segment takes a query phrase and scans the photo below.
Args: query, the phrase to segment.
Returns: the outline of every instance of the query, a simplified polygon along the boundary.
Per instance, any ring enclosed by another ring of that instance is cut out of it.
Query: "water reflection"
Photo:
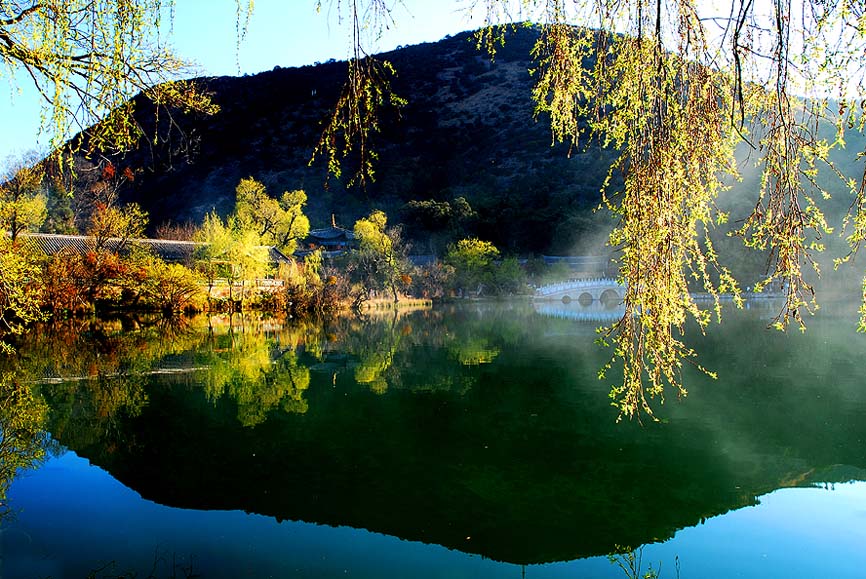
[[[32,394],[29,388],[16,379],[15,375],[10,372],[0,372],[0,520],[11,514],[11,509],[6,500],[9,486],[20,471],[35,468],[44,459],[48,445],[48,437],[44,430],[47,410],[47,406]]]
[[[163,505],[200,509],[237,509],[278,518],[363,528],[516,563],[543,563],[611,553],[620,545],[636,546],[671,538],[677,530],[740,507],[756,504],[759,496],[778,488],[865,478],[866,395],[858,365],[860,346],[837,320],[816,321],[805,336],[764,332],[765,319],[747,313],[727,317],[723,331],[710,332],[700,345],[702,361],[722,375],[716,383],[697,373],[688,376],[691,394],[682,404],[672,399],[659,411],[667,424],[617,424],[607,398],[608,385],[595,379],[606,354],[593,345],[592,326],[538,315],[532,306],[478,306],[299,325],[255,318],[201,318],[171,328],[143,321],[43,327],[21,346],[17,372],[32,381],[36,392],[51,408],[48,427],[55,438],[148,499]]]
[[[605,324],[611,324],[621,319],[624,314],[625,310],[621,302],[606,302],[591,299],[587,301],[581,301],[565,303],[561,302],[533,302],[534,310],[543,316],[586,322],[595,322]]]

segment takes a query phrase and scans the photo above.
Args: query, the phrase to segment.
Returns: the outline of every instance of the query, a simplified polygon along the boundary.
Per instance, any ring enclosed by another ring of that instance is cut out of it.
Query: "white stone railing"
[[[579,279],[542,286],[536,289],[536,294],[541,296],[552,295],[563,291],[574,290],[604,288],[619,288],[623,287],[614,279],[610,278],[592,278],[588,279]]]

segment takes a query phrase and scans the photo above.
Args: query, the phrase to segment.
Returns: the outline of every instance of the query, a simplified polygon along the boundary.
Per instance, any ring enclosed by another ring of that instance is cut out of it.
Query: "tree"
[[[75,213],[73,209],[72,196],[56,184],[51,184],[46,190],[46,200],[47,216],[40,230],[45,233],[64,234],[77,234],[78,230],[75,225]]]
[[[516,257],[507,257],[499,262],[493,269],[490,282],[493,290],[497,295],[507,295],[524,294],[528,293],[527,278],[527,274]]]
[[[43,128],[50,132],[55,149],[76,133],[85,130],[88,138],[75,141],[73,148],[87,144],[89,151],[122,150],[136,143],[143,132],[133,118],[134,105],[131,97],[142,91],[158,106],[164,106],[167,114],[171,107],[212,113],[216,108],[193,82],[174,80],[189,70],[188,65],[171,52],[164,20],[171,14],[172,0],[68,0],[57,2],[2,0],[0,4],[0,59],[5,73],[19,82],[31,81],[44,105]],[[238,0],[239,11],[250,8],[251,2],[246,7]]]
[[[208,298],[212,297],[212,289],[218,277],[225,277],[229,285],[229,299],[233,307],[242,308],[248,282],[264,277],[269,272],[269,249],[261,244],[261,239],[255,231],[244,227],[236,215],[229,216],[225,222],[214,212],[207,215],[196,240],[204,244],[196,256],[197,266],[207,280],[209,287]],[[240,300],[235,303],[234,285],[241,284]]]
[[[120,297],[124,291],[131,289],[136,295],[145,274],[137,263],[144,259],[147,251],[135,244],[134,240],[143,237],[148,215],[136,204],[131,204],[121,207],[97,204],[87,227],[87,235],[92,239],[92,248],[82,256],[72,258],[81,261],[77,273],[77,281],[82,287],[87,302],[92,305],[99,299],[109,299],[114,300]]]
[[[35,258],[27,247],[14,243],[7,236],[0,236],[0,353],[11,353],[13,348],[2,339],[7,335],[19,334],[31,323],[44,318],[40,308],[40,293],[36,280],[40,271]]]
[[[232,240],[230,232],[216,212],[212,211],[206,215],[201,227],[195,235],[194,240],[203,244],[196,250],[195,261],[196,269],[203,275],[208,285],[208,300],[212,300],[214,287],[218,278],[223,277],[229,277],[225,270],[228,266],[226,260]]]
[[[140,291],[145,302],[159,309],[168,315],[188,309],[200,309],[202,293],[199,280],[193,271],[178,263],[168,264],[156,257],[151,257],[145,264]]]
[[[13,243],[21,232],[38,228],[45,221],[47,214],[46,197],[43,192],[43,174],[40,168],[33,165],[35,159],[31,157],[15,158],[11,157],[6,160],[5,166],[0,171],[0,231],[8,231]]]
[[[307,200],[306,194],[303,190],[285,191],[279,201],[270,197],[264,185],[252,178],[241,179],[236,189],[236,214],[241,226],[255,232],[265,244],[273,245],[288,255],[294,253],[298,241],[306,237],[309,231],[309,220],[302,212]]]
[[[45,259],[41,266],[39,290],[44,308],[54,314],[75,312],[88,306],[85,261],[76,251],[68,248]]]
[[[406,203],[401,209],[404,222],[414,234],[416,238],[421,237],[426,239],[427,250],[432,253],[441,253],[447,244],[466,235],[467,224],[473,219],[477,217],[477,213],[472,209],[465,197],[460,196],[451,201],[421,200],[412,200]]]
[[[387,217],[384,212],[375,210],[366,218],[359,219],[354,226],[353,233],[360,247],[352,253],[352,261],[360,275],[363,287],[367,290],[382,287],[387,289],[392,293],[394,304],[399,301],[398,289],[403,283],[403,277],[409,270],[406,248],[402,243],[399,227],[386,229]]]
[[[492,272],[494,261],[499,258],[500,254],[498,250],[492,243],[475,238],[461,239],[449,247],[445,257],[445,263],[453,267],[455,271],[455,280],[460,288],[474,287],[489,283],[492,278]]]
[[[93,238],[96,251],[102,251],[110,248],[117,253],[127,250],[132,244],[133,240],[143,238],[149,215],[138,204],[132,203],[121,207],[113,205],[109,206],[99,204],[91,216],[86,233]]]
[[[270,270],[269,251],[267,247],[262,245],[260,236],[254,231],[244,228],[235,217],[230,216],[228,220],[228,228],[232,234],[232,240],[227,257],[231,267],[232,277],[230,281],[240,281],[241,285],[240,305],[241,309],[247,293],[247,286],[254,284],[257,279],[264,278]]]

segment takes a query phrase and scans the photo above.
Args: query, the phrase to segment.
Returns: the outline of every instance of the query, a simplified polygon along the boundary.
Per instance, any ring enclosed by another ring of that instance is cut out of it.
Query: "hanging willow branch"
[[[367,53],[366,42],[375,42],[386,28],[393,25],[394,4],[383,0],[369,0],[365,3],[355,0],[337,0],[335,5],[341,22],[348,22],[352,31],[351,56],[348,62],[347,79],[312,157],[310,164],[323,155],[327,160],[328,174],[340,178],[342,174],[342,161],[354,153],[358,156],[357,170],[347,184],[359,184],[363,187],[375,178],[374,171],[377,155],[371,144],[371,137],[380,131],[380,112],[384,107],[400,108],[407,103],[392,91],[390,81],[395,72],[390,62],[376,59]],[[321,10],[323,3],[317,2],[317,9]]]
[[[174,3],[170,0],[0,0],[0,74],[31,82],[43,104],[42,129],[51,133],[51,146],[57,151],[76,133],[87,130],[87,138],[73,141],[64,150],[88,145],[88,152],[125,150],[135,145],[143,133],[135,121],[132,97],[143,91],[164,106],[214,113],[215,107],[195,83],[176,80],[190,71],[189,64],[175,56],[165,43],[164,20],[171,17]]]
[[[728,220],[714,205],[725,184],[738,177],[733,153],[739,142],[749,144],[762,174],[753,211],[736,230],[748,246],[767,252],[767,276],[756,286],[783,289],[786,301],[773,325],[783,330],[791,321],[803,328],[806,314],[817,307],[807,273],[818,268],[814,254],[823,250],[822,237],[831,232],[818,203],[830,195],[818,177],[819,167],[829,168],[855,196],[847,222],[852,255],[866,239],[866,176],[859,187],[835,168],[829,158],[832,148],[844,145],[844,130],[863,129],[865,103],[854,99],[863,92],[866,63],[866,16],[861,0],[731,0],[730,9],[722,13],[697,0],[474,0],[469,7],[482,13],[486,26],[477,35],[478,45],[494,55],[516,16],[540,27],[540,37],[533,51],[536,115],[549,117],[554,140],[577,147],[594,139],[621,152],[604,189],[602,202],[620,218],[609,243],[622,251],[620,277],[627,286],[624,318],[603,332],[602,341],[614,347],[614,358],[601,374],[606,376],[615,364],[622,364],[623,380],[610,393],[622,416],[653,415],[649,400],[669,389],[685,394],[681,373],[684,362],[695,363],[693,350],[684,341],[684,327],[689,318],[703,329],[714,315],[720,320],[719,293],[730,293],[739,301],[738,283],[719,261],[709,231]],[[713,311],[701,310],[690,295],[695,290],[715,297]],[[363,114],[344,116],[342,122],[360,136]],[[838,116],[828,115],[827,97],[831,95],[840,103]],[[820,136],[836,125],[835,142]],[[364,101],[355,101],[347,110],[365,111]],[[866,279],[861,328],[866,330]],[[364,7],[380,6],[383,0],[366,0]],[[385,93],[374,92],[374,101],[383,101]],[[358,14],[358,1],[350,3]]]

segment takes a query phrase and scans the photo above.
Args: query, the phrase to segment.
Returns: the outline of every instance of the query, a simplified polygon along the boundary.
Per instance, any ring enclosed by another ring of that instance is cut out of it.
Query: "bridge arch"
[[[621,304],[623,300],[619,292],[613,289],[609,288],[601,292],[599,299],[600,302],[606,306],[609,307],[617,306]]]
[[[585,307],[597,301],[612,308],[622,304],[622,300],[625,294],[625,288],[614,279],[606,278],[598,279],[577,279],[548,285],[537,288],[535,297],[540,300],[557,301],[567,304],[576,301]]]

